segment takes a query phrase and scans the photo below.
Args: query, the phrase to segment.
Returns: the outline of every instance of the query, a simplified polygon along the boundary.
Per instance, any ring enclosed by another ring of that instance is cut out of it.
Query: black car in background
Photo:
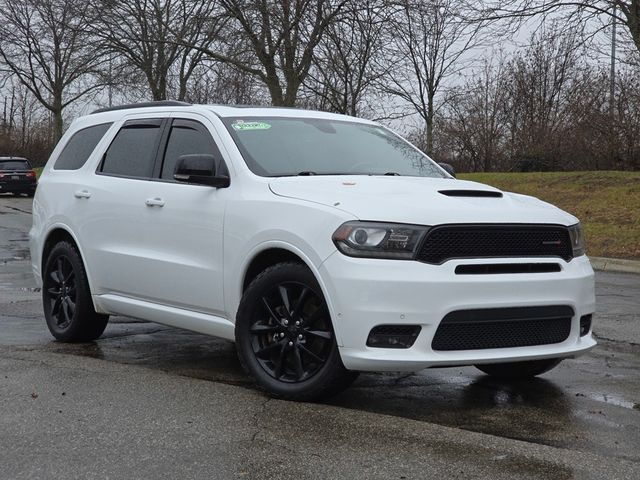
[[[37,185],[37,176],[30,163],[27,159],[19,157],[0,157],[0,194],[5,193],[12,193],[16,195],[23,193],[29,196],[34,196]]]

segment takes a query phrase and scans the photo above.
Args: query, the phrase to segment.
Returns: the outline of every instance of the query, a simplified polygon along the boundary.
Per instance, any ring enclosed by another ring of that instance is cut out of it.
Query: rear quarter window
[[[54,170],[76,170],[80,168],[84,165],[99,142],[113,123],[105,123],[96,125],[78,131],[69,140],[56,161],[54,165]]]

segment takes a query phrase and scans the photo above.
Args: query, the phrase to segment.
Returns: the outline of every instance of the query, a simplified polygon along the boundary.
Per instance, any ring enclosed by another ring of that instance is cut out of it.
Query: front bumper
[[[524,274],[462,275],[454,273],[456,265],[490,263],[540,262],[541,258],[452,260],[440,265],[431,265],[413,261],[380,260],[351,258],[336,252],[323,263],[320,269],[320,275],[326,290],[342,360],[347,369],[367,371],[415,371],[434,366],[467,365],[569,357],[583,353],[597,345],[590,333],[581,337],[579,333],[579,316],[593,313],[595,309],[594,273],[586,256],[575,258],[569,262],[559,259],[544,259],[560,264],[561,272]],[[431,346],[434,335],[443,317],[454,310],[493,308],[543,306],[547,305],[570,305],[575,313],[568,338],[561,343],[524,347],[450,351],[434,351]],[[412,347],[405,349],[395,349],[368,347],[366,343],[370,331],[376,325],[421,325],[421,331]]]

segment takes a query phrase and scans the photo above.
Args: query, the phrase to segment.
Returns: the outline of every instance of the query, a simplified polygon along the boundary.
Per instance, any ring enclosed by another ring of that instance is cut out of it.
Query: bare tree
[[[571,120],[567,116],[567,109],[581,94],[582,83],[588,73],[587,65],[580,59],[579,40],[574,36],[562,36],[542,31],[532,39],[530,47],[511,61],[507,69],[509,97],[509,125],[511,139],[512,157],[521,163],[521,169],[547,170],[559,167],[560,153],[565,145],[563,132]]]
[[[407,102],[424,121],[426,125],[426,152],[430,155],[433,151],[433,139],[434,119],[438,107],[436,97],[444,81],[469,66],[469,57],[465,56],[470,50],[479,44],[483,32],[481,23],[471,24],[463,21],[460,9],[464,7],[464,3],[451,0],[399,0],[397,4],[398,8],[394,15],[392,24],[393,40],[388,54],[395,66],[388,78],[387,91]]]
[[[229,17],[233,20],[227,35],[235,48],[226,53],[202,47],[194,46],[214,60],[227,63],[258,78],[267,87],[273,105],[286,106],[295,106],[299,90],[312,66],[315,50],[329,26],[342,11],[348,0],[219,0]]]
[[[4,93],[2,122],[0,126],[0,152],[7,154],[27,157],[39,165],[43,164],[48,156],[52,144],[51,137],[51,125],[49,112],[43,108],[31,92],[14,77],[4,85],[0,87],[0,94]]]
[[[614,168],[630,170],[640,170],[640,86],[638,79],[640,68],[636,66],[620,73],[617,79],[617,95],[615,104],[616,116],[619,120],[615,125],[615,134],[617,151]],[[608,115],[603,115],[605,120],[604,124],[611,126],[608,120]]]
[[[93,32],[101,40],[104,52],[112,58],[116,57],[116,63],[126,72],[128,67],[132,67],[144,76],[153,100],[166,100],[171,89],[180,101],[187,97],[187,85],[194,72],[204,60],[204,50],[208,49],[217,38],[223,22],[216,1],[183,0],[131,0],[124,2],[109,0],[95,0],[94,3],[101,14],[101,20],[94,25]]]
[[[446,138],[446,145],[455,155],[455,163],[469,171],[490,171],[502,166],[506,151],[508,104],[508,78],[505,74],[505,62],[501,58],[493,65],[487,59],[476,77],[468,81],[460,88],[450,92],[441,123],[442,136]]]
[[[566,24],[570,25],[579,22],[585,22],[595,18],[601,18],[606,19],[598,29],[605,28],[612,21],[625,26],[637,50],[640,51],[640,0],[584,0],[580,1],[568,0],[486,0],[478,4],[474,10],[475,18],[485,21],[490,20],[510,19],[517,21],[536,16],[546,17],[551,16],[561,20]]]
[[[31,92],[35,97],[53,116],[53,141],[59,140],[63,130],[63,110],[74,102],[101,87],[95,76],[100,64],[100,56],[87,34],[85,26],[94,20],[92,11],[88,4],[79,0],[1,0],[0,5],[0,56],[7,70]]]
[[[229,64],[220,62],[214,62],[200,67],[194,76],[194,80],[190,85],[187,100],[197,103],[212,103],[238,105],[260,104],[264,103],[266,93],[262,84],[253,76]]]
[[[360,106],[367,94],[384,74],[388,65],[383,61],[381,53],[387,27],[388,11],[385,7],[385,0],[353,0],[340,18],[330,24],[318,48],[318,52],[306,83],[309,90],[319,98],[319,108],[356,116],[360,113]]]

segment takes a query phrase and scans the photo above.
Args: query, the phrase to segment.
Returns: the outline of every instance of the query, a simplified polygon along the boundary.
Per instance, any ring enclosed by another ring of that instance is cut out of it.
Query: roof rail
[[[128,109],[154,107],[186,106],[191,106],[192,104],[186,102],[171,100],[165,100],[161,101],[143,102],[139,103],[127,104],[117,106],[102,108],[92,111],[91,114],[107,112]]]

